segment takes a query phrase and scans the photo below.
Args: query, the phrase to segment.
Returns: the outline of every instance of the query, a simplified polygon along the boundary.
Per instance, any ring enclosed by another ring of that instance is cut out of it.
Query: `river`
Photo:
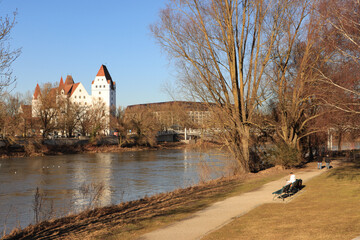
[[[226,175],[226,164],[228,157],[216,151],[204,152],[193,150],[183,149],[179,150],[166,150],[111,153],[83,154],[54,156],[21,158],[0,159],[0,232],[8,231],[17,226],[23,228],[35,221],[35,212],[41,212],[41,217],[52,216],[63,216],[71,212],[78,212],[86,208],[91,204],[97,204],[103,206],[119,203],[153,195],[157,193],[166,192],[196,184],[200,181],[212,179]],[[39,189],[40,197],[38,203],[42,203],[40,210],[34,212],[36,187]],[[97,191],[101,192],[100,196],[95,203],[94,199]]]

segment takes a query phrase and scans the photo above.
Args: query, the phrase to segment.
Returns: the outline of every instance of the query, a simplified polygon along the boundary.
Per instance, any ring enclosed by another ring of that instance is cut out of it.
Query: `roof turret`
[[[33,97],[34,99],[38,99],[38,97],[41,93],[39,84],[37,84],[35,90]]]
[[[62,89],[64,85],[64,82],[62,76],[59,84],[59,89]]]
[[[65,86],[66,85],[74,84],[74,81],[71,75],[67,75],[65,82]]]
[[[109,85],[110,83],[111,89],[114,89],[114,85],[115,83],[113,82],[108,70],[106,66],[105,65],[101,65],[101,66],[96,76],[103,77],[104,76],[107,81]],[[94,83],[93,81],[92,84]]]

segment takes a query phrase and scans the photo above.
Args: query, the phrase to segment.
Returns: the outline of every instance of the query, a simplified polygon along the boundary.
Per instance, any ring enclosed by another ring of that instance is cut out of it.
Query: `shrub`
[[[270,161],[271,162],[276,165],[280,165],[284,167],[285,168],[289,168],[297,166],[302,163],[302,159],[300,151],[296,148],[290,146],[284,143],[280,143],[276,145],[269,151]]]

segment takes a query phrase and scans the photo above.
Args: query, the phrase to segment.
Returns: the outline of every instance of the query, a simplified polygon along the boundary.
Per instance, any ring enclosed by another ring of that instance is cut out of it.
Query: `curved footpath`
[[[260,189],[233,197],[220,201],[205,209],[196,213],[191,217],[185,220],[176,223],[169,226],[146,234],[140,237],[141,240],[166,240],[170,239],[175,240],[187,240],[200,239],[211,232],[216,230],[228,223],[232,221],[232,219],[243,215],[260,205],[267,203],[275,203],[273,202],[283,203],[282,199],[274,202],[272,192],[273,192],[281,188],[286,184],[286,177],[263,185]],[[322,173],[328,171],[325,169],[320,170],[316,169],[300,172],[296,172],[296,178],[301,178],[305,184],[310,179],[321,174]],[[302,191],[306,189],[305,187]]]

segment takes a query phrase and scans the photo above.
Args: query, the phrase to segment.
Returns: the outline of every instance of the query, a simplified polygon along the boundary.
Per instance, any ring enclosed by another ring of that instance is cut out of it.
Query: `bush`
[[[301,164],[302,163],[302,159],[301,154],[299,150],[284,143],[279,143],[281,144],[274,145],[276,146],[269,151],[270,161],[271,162],[276,165],[280,165],[284,167],[285,168],[289,168],[297,166]]]
[[[35,154],[36,153],[40,153],[45,151],[45,147],[37,140],[35,139],[27,141],[24,145],[24,149],[26,156],[31,156]]]

